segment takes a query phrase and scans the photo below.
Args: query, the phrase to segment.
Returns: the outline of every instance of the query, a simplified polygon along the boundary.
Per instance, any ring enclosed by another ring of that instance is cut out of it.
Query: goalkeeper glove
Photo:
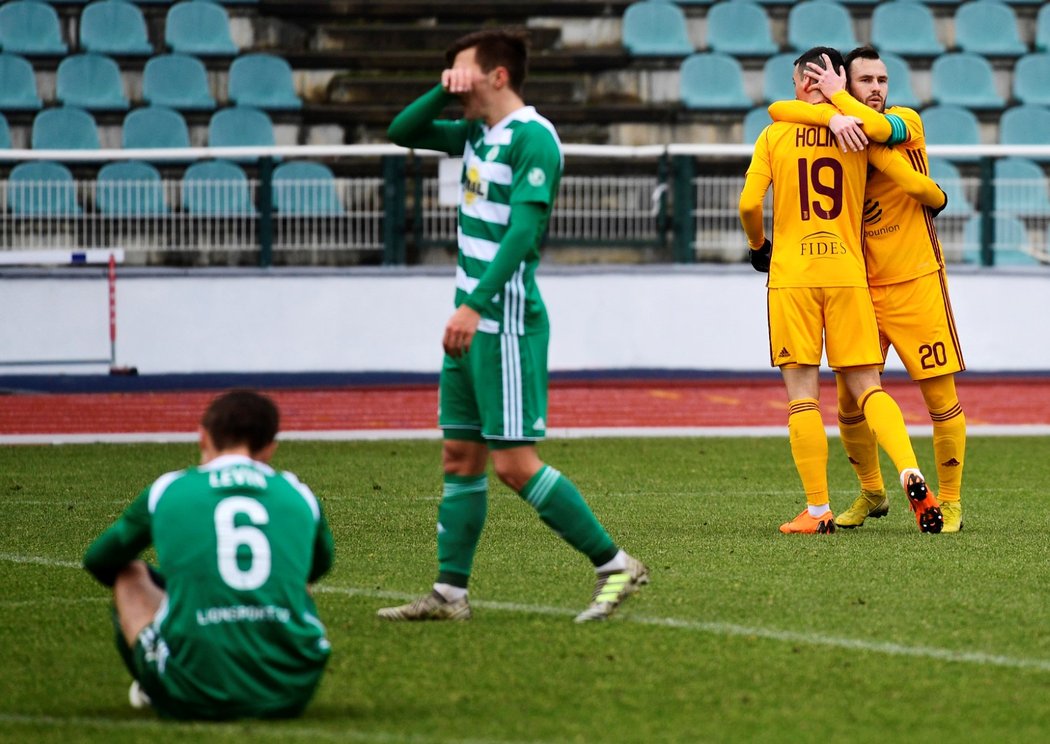
[[[943,205],[938,208],[931,208],[931,216],[935,218],[947,207],[948,201],[948,197],[946,193],[938,186],[939,189],[944,196],[945,200]]]
[[[766,238],[759,249],[753,249],[749,247],[749,257],[751,265],[757,272],[768,273],[770,269],[772,246],[770,239]]]

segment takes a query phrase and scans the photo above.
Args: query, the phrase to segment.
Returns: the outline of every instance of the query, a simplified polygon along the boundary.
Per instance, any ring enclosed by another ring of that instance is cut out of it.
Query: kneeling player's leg
[[[933,446],[938,475],[939,495],[942,501],[959,501],[961,496],[961,485],[965,456],[966,434],[966,420],[957,395],[953,375],[949,374],[929,379],[920,380],[919,384],[933,424]]]
[[[152,622],[158,610],[166,598],[166,593],[153,580],[146,562],[136,559],[126,566],[117,576],[114,586],[114,601],[123,638],[128,647],[133,647],[141,631]]]
[[[617,557],[618,548],[591,510],[574,484],[557,470],[541,461],[534,446],[529,443],[493,443],[492,456],[497,475],[537,511],[541,519],[569,544],[588,557],[595,566],[602,566]]]

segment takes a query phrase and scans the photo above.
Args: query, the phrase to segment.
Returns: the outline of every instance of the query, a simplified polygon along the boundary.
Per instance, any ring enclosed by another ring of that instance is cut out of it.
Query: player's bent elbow
[[[761,212],[762,206],[761,202],[754,202],[746,201],[742,199],[739,206],[739,215],[742,223],[747,224],[750,220],[761,219],[763,214]]]

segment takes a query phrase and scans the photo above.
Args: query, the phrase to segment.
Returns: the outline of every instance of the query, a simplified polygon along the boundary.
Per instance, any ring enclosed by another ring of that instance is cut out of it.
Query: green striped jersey
[[[548,206],[538,236],[544,234],[563,169],[561,144],[553,125],[531,106],[525,106],[512,113],[490,129],[479,121],[468,122],[464,150],[459,213],[456,307],[473,291],[495,254],[508,227],[512,204],[532,202]],[[530,249],[509,280],[481,309],[478,332],[520,335],[548,328],[546,310],[535,280],[535,273],[540,257],[538,240]]]
[[[274,471],[267,465],[239,455],[223,455],[202,466],[163,475],[137,497],[118,520],[92,544],[85,556],[85,567],[100,577],[125,564],[152,542],[156,550],[158,567],[165,580],[167,597],[149,631],[160,677],[168,693],[182,703],[207,711],[219,703],[244,715],[262,715],[308,696],[331,650],[307,585],[332,564],[332,537],[314,493],[291,473]]]

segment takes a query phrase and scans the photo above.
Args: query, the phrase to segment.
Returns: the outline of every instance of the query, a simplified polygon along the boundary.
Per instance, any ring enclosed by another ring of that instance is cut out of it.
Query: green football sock
[[[567,542],[590,559],[594,565],[602,565],[614,557],[619,549],[599,522],[573,483],[552,467],[546,465],[531,478],[519,495],[537,510],[542,520]]]
[[[445,474],[444,479],[444,492],[439,508],[437,532],[439,572],[437,582],[465,588],[468,582],[476,549],[487,515],[487,475],[462,476]]]

